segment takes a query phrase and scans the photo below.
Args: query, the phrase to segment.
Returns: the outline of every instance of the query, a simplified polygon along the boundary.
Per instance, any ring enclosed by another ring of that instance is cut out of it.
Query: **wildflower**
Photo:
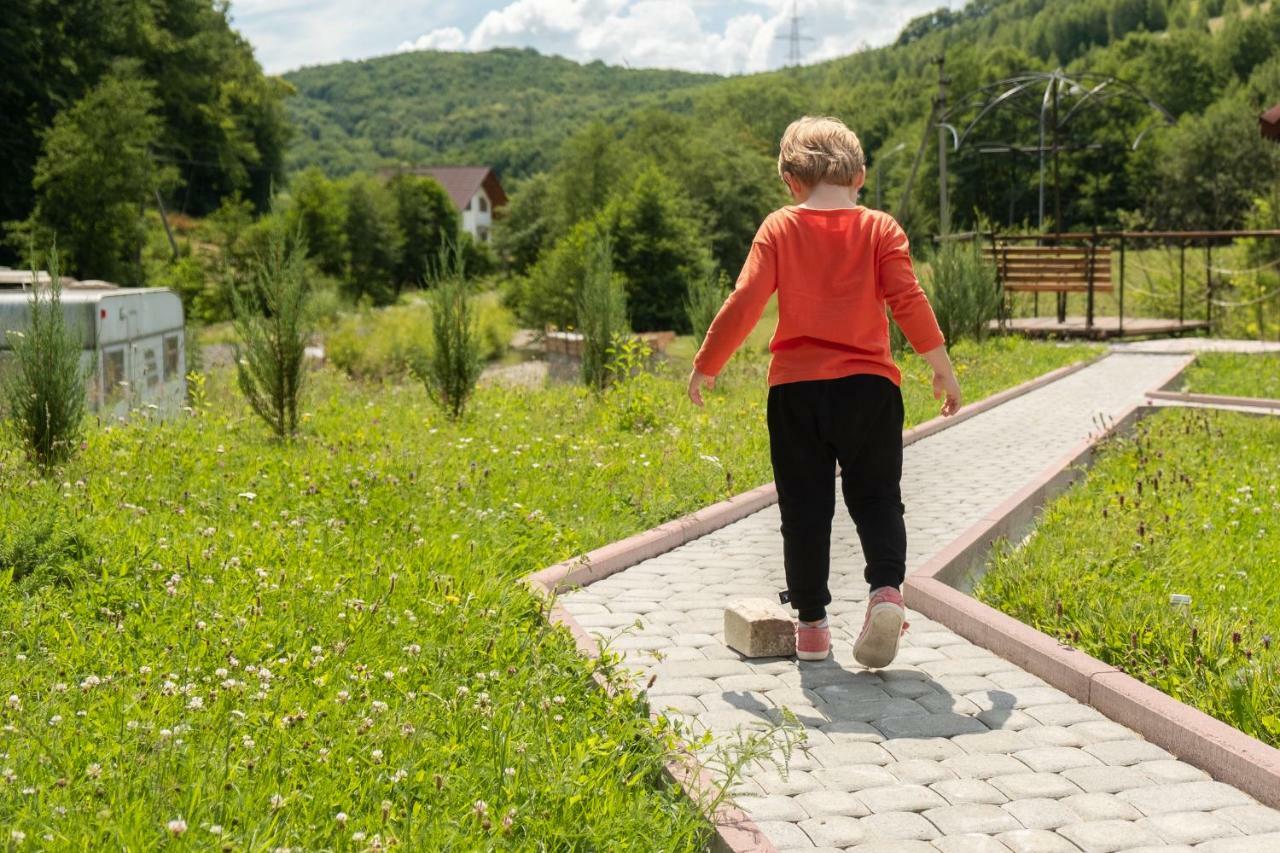
[[[374,763],[381,763],[383,756],[383,751],[380,749],[374,749],[371,753],[371,757]]]
[[[281,794],[277,793],[270,798],[270,806],[273,811],[277,811],[285,806],[285,799]]]
[[[391,778],[392,784],[397,784],[407,778],[407,772],[400,768]]]
[[[511,778],[515,776],[516,772],[513,767],[508,767],[503,770],[504,774],[507,778]]]
[[[187,830],[187,825],[185,821],[180,818],[169,821],[167,825],[167,829],[172,836],[177,837],[183,835]]]
[[[487,814],[488,806],[486,802],[482,800],[478,800],[474,802],[473,808],[477,816],[483,817]]]
[[[1237,631],[1232,632],[1231,640],[1233,645],[1238,646],[1241,641],[1241,634]]]
[[[15,694],[10,694],[6,703],[8,708],[15,710],[21,709],[21,699]]]
[[[98,779],[101,777],[102,771],[101,765],[97,763],[91,763],[86,769],[86,775],[91,779]]]
[[[20,830],[15,829],[10,832],[11,840],[16,844],[20,844],[25,841],[26,837],[25,833]]]
[[[220,824],[215,824],[210,826],[208,830],[211,835],[220,836],[223,832],[223,828]]]
[[[339,811],[335,816],[335,820],[341,827],[345,827],[348,820],[347,813]]]
[[[339,691],[336,697],[336,701],[340,704],[345,704],[350,700],[350,695],[348,691],[344,690]]]
[[[380,713],[387,711],[389,707],[388,704],[382,701],[374,700],[371,705],[373,711]]]
[[[201,696],[194,696],[188,701],[187,708],[190,710],[202,710],[205,702]]]

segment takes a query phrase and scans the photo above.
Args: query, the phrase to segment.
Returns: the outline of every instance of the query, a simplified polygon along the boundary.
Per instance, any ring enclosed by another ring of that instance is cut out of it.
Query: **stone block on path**
[[[795,626],[788,613],[769,599],[757,598],[734,602],[724,610],[725,644],[748,658],[767,657],[787,657],[795,654]]]

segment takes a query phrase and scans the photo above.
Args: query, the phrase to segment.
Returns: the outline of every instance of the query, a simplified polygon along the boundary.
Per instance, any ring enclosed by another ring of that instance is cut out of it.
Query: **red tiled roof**
[[[480,187],[484,186],[494,208],[500,207],[506,203],[508,198],[490,167],[459,166],[441,166],[437,167],[419,166],[402,170],[415,175],[431,176],[441,184],[459,211],[463,209]],[[389,174],[400,170],[387,170]]]
[[[1278,104],[1262,114],[1259,120],[1261,132],[1264,137],[1280,142],[1280,104]]]

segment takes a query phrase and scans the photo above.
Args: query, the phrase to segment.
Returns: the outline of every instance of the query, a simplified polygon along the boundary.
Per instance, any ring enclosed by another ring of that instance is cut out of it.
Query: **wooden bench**
[[[1066,293],[1075,292],[1091,293],[1087,312],[1091,323],[1093,312],[1092,293],[1111,292],[1113,288],[1111,273],[1111,250],[1108,246],[1070,244],[1047,246],[997,244],[984,247],[985,256],[995,267],[998,282],[1004,293],[1027,292],[1035,294],[1037,309],[1040,292],[1058,294],[1057,307],[1060,323],[1065,319]]]
[[[1110,248],[1105,246],[1085,246],[1073,245],[1049,246],[1009,245],[985,246],[986,257],[995,265],[998,281],[1006,292],[1088,292],[1091,282],[1094,292],[1112,292]]]

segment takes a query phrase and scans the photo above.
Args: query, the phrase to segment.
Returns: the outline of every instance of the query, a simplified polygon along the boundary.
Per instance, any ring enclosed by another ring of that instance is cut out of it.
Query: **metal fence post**
[[[1117,336],[1123,335],[1124,298],[1125,288],[1126,237],[1123,234],[1120,238],[1120,273],[1118,307],[1118,319]]]

